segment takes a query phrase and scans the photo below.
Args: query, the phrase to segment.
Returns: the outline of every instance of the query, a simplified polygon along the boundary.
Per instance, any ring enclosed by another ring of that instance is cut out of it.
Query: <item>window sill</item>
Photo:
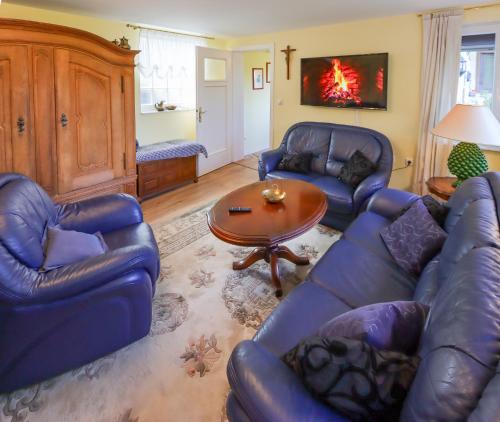
[[[155,109],[149,109],[141,110],[140,115],[156,114],[174,113],[179,112],[188,112],[195,111],[195,109],[193,108],[178,108],[174,110],[169,110],[159,111]]]

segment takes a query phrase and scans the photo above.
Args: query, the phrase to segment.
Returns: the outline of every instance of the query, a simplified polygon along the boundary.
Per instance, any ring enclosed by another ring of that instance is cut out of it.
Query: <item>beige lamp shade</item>
[[[477,144],[485,146],[500,146],[500,123],[487,106],[482,106],[457,104],[431,132],[437,136],[453,140]]]

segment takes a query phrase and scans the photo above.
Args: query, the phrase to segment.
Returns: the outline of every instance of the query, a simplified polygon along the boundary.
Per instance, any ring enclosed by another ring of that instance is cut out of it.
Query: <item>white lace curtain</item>
[[[434,136],[430,132],[456,103],[458,82],[463,14],[463,9],[455,9],[429,13],[423,16],[423,58],[421,80],[421,102],[419,132],[417,151],[416,169],[414,178],[413,191],[419,194],[427,193],[426,181],[432,176],[448,176],[447,159],[452,145],[447,141]]]
[[[141,104],[143,108],[151,107],[156,103],[163,100],[170,104],[174,104],[181,108],[195,109],[196,95],[196,46],[207,44],[203,39],[187,36],[167,33],[151,30],[140,30],[140,40],[138,66],[140,74],[140,86]]]

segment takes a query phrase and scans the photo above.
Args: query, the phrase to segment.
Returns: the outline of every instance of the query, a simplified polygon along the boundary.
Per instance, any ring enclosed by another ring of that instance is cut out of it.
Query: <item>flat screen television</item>
[[[322,57],[316,58],[302,58],[301,63],[301,104],[306,105],[344,108],[387,109],[388,54],[388,53]]]

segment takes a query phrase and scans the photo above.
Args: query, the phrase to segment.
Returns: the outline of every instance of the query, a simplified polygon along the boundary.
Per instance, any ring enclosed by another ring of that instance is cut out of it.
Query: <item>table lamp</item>
[[[453,147],[448,159],[448,169],[457,179],[453,186],[458,186],[468,178],[480,175],[488,170],[488,164],[486,158],[478,145],[487,146],[500,146],[500,124],[491,111],[489,107],[472,105],[457,104],[441,121],[431,132],[435,135],[441,137],[460,142]]]

